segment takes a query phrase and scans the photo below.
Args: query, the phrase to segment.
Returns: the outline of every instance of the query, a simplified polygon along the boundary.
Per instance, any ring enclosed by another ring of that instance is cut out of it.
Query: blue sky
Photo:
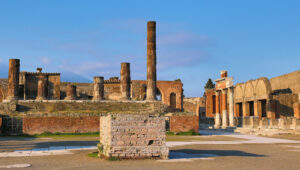
[[[112,76],[119,76],[120,62],[131,62],[131,79],[146,79],[146,21],[151,20],[157,21],[157,71],[158,80],[172,80],[180,78],[184,84],[184,95],[189,96],[202,96],[204,91],[203,87],[208,78],[218,79],[220,70],[228,70],[229,76],[233,76],[235,83],[242,82],[260,77],[273,77],[295,71],[300,69],[300,1],[286,0],[217,0],[213,1],[201,0],[188,1],[172,0],[153,0],[149,1],[139,0],[114,0],[110,1],[88,0],[81,1],[71,0],[45,0],[41,1],[33,0],[0,0],[0,73],[1,77],[7,77],[8,58],[21,58],[21,71],[35,71],[36,67],[42,67],[45,72],[62,72],[62,80],[73,81],[83,81],[92,80],[92,76],[103,76],[107,79]]]

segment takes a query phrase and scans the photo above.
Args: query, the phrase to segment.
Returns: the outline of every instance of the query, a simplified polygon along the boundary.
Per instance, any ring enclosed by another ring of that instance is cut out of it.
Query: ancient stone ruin
[[[162,116],[158,116],[146,114],[110,114],[100,117],[100,143],[98,144],[99,156],[112,157],[123,159],[132,159],[151,158],[168,159],[169,150],[166,144],[165,118]]]

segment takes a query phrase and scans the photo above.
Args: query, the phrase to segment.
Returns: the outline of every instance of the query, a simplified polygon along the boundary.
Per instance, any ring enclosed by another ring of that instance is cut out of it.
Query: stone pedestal
[[[66,88],[66,96],[65,100],[76,100],[77,97],[76,92],[76,86],[74,85],[68,84]]]
[[[109,157],[113,157],[121,159],[132,159],[149,158],[153,158],[168,159],[169,150],[166,145],[165,126],[165,119],[164,117],[144,115],[142,114],[137,115],[133,114],[108,114],[110,115],[100,117],[100,143],[98,144],[99,156]]]
[[[130,63],[121,63],[120,77],[121,77],[120,81],[121,91],[121,96],[120,100],[129,100],[130,98],[130,88],[131,84],[129,83],[131,83],[130,72]]]
[[[104,98],[104,77],[94,77],[94,85],[93,96],[93,100],[97,101],[105,99]]]
[[[147,24],[147,85],[146,100],[156,100],[156,22],[153,21],[149,21]]]
[[[19,91],[19,82],[20,64],[20,60],[18,59],[10,59],[9,62],[9,66],[8,81],[7,96],[7,100],[16,100],[18,99]]]
[[[47,91],[46,92],[47,88],[47,76],[43,75],[39,75],[38,78],[38,83],[37,96],[36,100],[45,100],[47,97],[47,93],[46,95]]]

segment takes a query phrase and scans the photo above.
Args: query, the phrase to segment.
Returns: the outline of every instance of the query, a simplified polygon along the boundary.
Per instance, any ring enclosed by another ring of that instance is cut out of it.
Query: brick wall
[[[175,115],[171,117],[170,118],[170,131],[173,132],[182,132],[191,131],[198,132],[199,126],[199,117],[194,115]]]
[[[33,134],[39,134],[47,132],[56,133],[56,132],[67,133],[79,133],[94,132],[98,132],[99,130],[99,116],[90,116],[72,117],[69,116],[65,117],[24,117],[23,120],[23,133],[32,135]]]
[[[215,94],[215,89],[206,89],[205,93],[206,99],[205,101],[206,117],[214,117],[214,111],[215,113],[214,108],[214,97],[213,97]]]
[[[0,135],[2,132],[2,117],[0,117]]]
[[[296,103],[294,103],[293,108],[294,112],[294,116],[296,119],[300,119],[300,102]]]

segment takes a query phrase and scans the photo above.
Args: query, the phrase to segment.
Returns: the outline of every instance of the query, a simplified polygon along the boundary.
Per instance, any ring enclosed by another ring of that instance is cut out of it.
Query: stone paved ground
[[[17,165],[27,166],[31,166],[25,169],[223,169],[300,169],[300,136],[291,137],[295,140],[285,140],[290,136],[282,136],[283,139],[276,140],[281,136],[274,138],[264,138],[245,135],[231,136],[232,140],[228,140],[228,136],[224,136],[224,143],[221,142],[223,137],[221,134],[220,136],[205,136],[206,139],[213,138],[218,140],[196,141],[200,143],[183,143],[170,148],[170,161],[144,160],[112,161],[107,161],[96,158],[86,157],[93,150],[77,150],[69,151],[73,154],[42,156],[22,157],[0,158],[0,170],[8,166]],[[21,141],[16,141],[11,138],[8,140],[1,138],[0,143],[0,149],[3,149],[9,142],[13,146],[21,145],[25,147],[30,145],[39,146],[52,146],[53,143],[56,146],[61,146],[62,143],[67,146],[79,143],[83,145],[90,143],[97,142],[97,138],[88,138],[85,140],[81,137],[80,139],[72,138],[72,140],[66,139],[29,139]],[[243,140],[238,139],[243,138]]]

